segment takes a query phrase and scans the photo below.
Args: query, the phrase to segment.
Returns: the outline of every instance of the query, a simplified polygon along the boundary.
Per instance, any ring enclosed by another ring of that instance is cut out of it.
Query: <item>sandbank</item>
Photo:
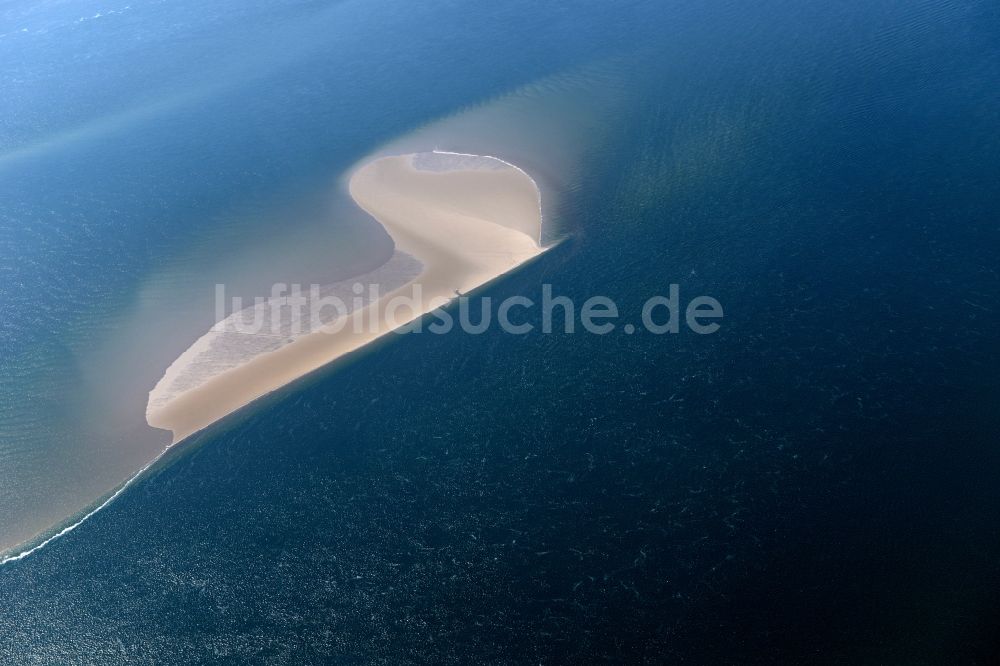
[[[363,164],[351,173],[348,188],[353,201],[383,225],[397,247],[392,262],[404,267],[376,280],[393,288],[311,331],[287,338],[273,335],[275,343],[259,344],[260,338],[217,337],[217,332],[206,334],[172,365],[150,394],[146,417],[151,426],[171,431],[175,443],[261,397],[365,345],[520,266],[546,250],[540,244],[542,221],[539,189],[533,179],[522,170],[495,157],[433,151],[383,157]],[[414,305],[399,307],[402,297]],[[413,279],[406,269],[417,265]],[[227,359],[220,364],[212,355]]]

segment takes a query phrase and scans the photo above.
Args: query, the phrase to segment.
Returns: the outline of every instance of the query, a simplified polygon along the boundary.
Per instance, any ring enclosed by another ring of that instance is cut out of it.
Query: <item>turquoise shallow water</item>
[[[48,515],[64,517],[113,486],[160,445],[124,434],[112,442],[85,430],[88,403],[67,404],[104,341],[121,335],[144,305],[167,302],[182,317],[185,301],[167,297],[213,277],[220,255],[241,256],[288,227],[288,209],[312,231],[336,219],[322,256],[365,245],[363,220],[324,213],[329,182],[358,158],[424,123],[515,94],[481,139],[494,143],[545,109],[574,119],[601,105],[599,128],[584,126],[576,143],[539,133],[534,148],[585,157],[549,174],[528,145],[519,156],[563,195],[552,216],[569,238],[542,260],[491,287],[489,295],[538,294],[542,281],[568,296],[612,295],[628,318],[674,281],[685,294],[712,294],[727,308],[723,329],[715,336],[413,336],[389,340],[277,394],[196,438],[82,527],[24,561],[0,569],[0,654],[11,663],[490,663],[632,661],[710,663],[987,663],[996,650],[997,473],[997,197],[998,21],[990,3],[870,3],[862,7],[804,7],[801,3],[579,6],[349,3],[246,4],[209,11],[183,3],[135,4],[122,13],[74,24],[99,9],[78,3],[3,8],[0,43],[4,97],[0,169],[0,309],[0,439],[2,535]]]

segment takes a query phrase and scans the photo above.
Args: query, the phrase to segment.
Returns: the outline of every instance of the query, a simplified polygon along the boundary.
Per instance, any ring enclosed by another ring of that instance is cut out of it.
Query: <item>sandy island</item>
[[[396,253],[380,273],[354,278],[361,283],[377,282],[390,287],[382,296],[338,316],[348,320],[333,328],[332,321],[298,336],[252,333],[212,330],[176,360],[150,394],[146,419],[151,426],[172,431],[175,443],[255,400],[436,309],[456,297],[497,278],[542,253],[540,192],[534,180],[520,169],[497,158],[437,151],[379,158],[363,165],[350,174],[349,191],[355,202],[384,226],[396,245]],[[397,297],[417,297],[414,309],[391,306]]]

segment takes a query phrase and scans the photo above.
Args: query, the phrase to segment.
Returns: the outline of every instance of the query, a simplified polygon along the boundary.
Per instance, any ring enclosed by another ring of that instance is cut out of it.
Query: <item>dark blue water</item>
[[[102,167],[86,177],[119,183],[101,196],[133,203],[113,242],[60,223],[68,255],[85,247],[134,276],[163,255],[143,252],[141,215],[178,225],[177,209],[223,203],[255,181],[246,165],[292,182],[338,167],[410,126],[555,71],[608,56],[622,59],[625,110],[608,137],[590,147],[588,168],[559,213],[572,237],[531,266],[489,288],[489,295],[538,295],[543,281],[569,296],[609,295],[634,319],[646,298],[678,282],[684,295],[712,294],[727,314],[716,335],[418,335],[385,341],[217,424],[79,529],[24,561],[0,569],[0,654],[11,663],[653,663],[988,664],[1000,653],[1000,559],[998,275],[1000,176],[1000,14],[991,2],[875,3],[828,7],[771,1],[755,8],[716,2],[682,9],[657,4],[561,9],[513,3],[487,9],[446,2],[404,12],[384,3],[344,5],[355,15],[379,17],[344,35],[319,20],[321,4],[288,5],[292,17],[336,35],[252,87],[197,103],[217,113],[217,123],[184,123],[194,143],[210,141],[203,170],[115,154],[115,141],[90,149]],[[4,227],[4,317],[23,322],[10,280],[55,274],[47,255],[27,240]],[[58,199],[85,176],[77,161],[3,177],[4,201],[19,181]],[[234,128],[233,117],[261,127],[265,115],[283,143]],[[4,351],[29,343],[16,326],[5,330]],[[245,24],[228,18],[220,39],[238,39]],[[112,165],[136,179],[128,186],[107,176]],[[134,141],[166,141],[136,125]],[[228,186],[201,176],[223,168]],[[171,204],[155,216],[157,192]]]

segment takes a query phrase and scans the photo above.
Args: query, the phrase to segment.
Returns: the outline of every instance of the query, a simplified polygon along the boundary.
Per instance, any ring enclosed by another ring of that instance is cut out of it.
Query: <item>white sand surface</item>
[[[362,284],[377,283],[387,288],[380,297],[360,302],[359,306],[298,336],[275,335],[273,326],[260,333],[209,332],[173,364],[150,394],[146,420],[152,426],[172,431],[175,443],[247,404],[424,315],[450,301],[510,271],[545,251],[539,244],[542,222],[539,190],[533,179],[520,169],[497,158],[437,151],[384,157],[363,164],[350,175],[349,190],[355,202],[384,226],[396,245],[396,254],[388,265],[400,267],[358,278]]]

